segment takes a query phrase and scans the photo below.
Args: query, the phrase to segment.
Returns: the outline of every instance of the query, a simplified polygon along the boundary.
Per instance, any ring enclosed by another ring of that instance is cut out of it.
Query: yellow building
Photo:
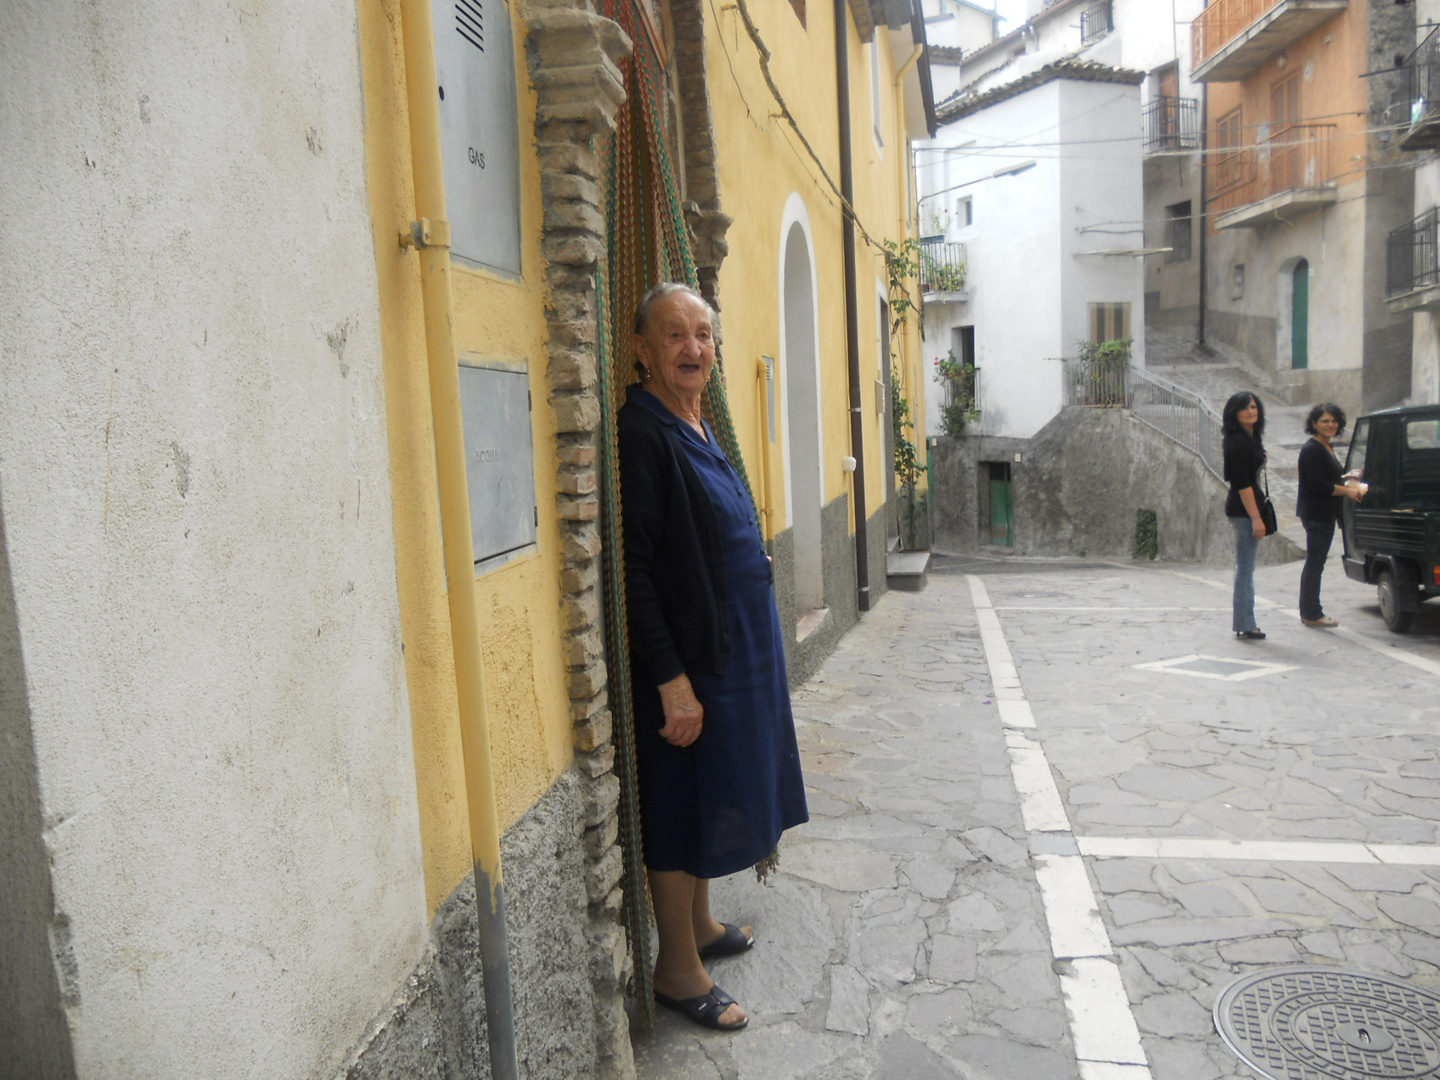
[[[16,273],[0,284],[0,731],[17,750],[0,765],[14,964],[0,965],[0,1039],[31,1076],[505,1076],[504,1054],[529,1078],[632,1075],[627,991],[648,1002],[644,889],[611,663],[624,661],[605,587],[607,403],[628,370],[617,236],[643,266],[625,288],[687,275],[722,309],[728,401],[716,416],[754,486],[777,564],[777,590],[798,681],[886,587],[887,541],[898,532],[892,401],[923,417],[914,283],[888,267],[883,249],[914,234],[909,145],[933,120],[919,4],[615,0],[610,6],[373,0],[217,7],[212,19],[175,0],[90,16],[65,0],[0,15],[0,57],[11,82],[0,205]],[[20,239],[17,223],[38,214],[79,262]],[[173,60],[182,53],[206,69],[203,95]],[[616,232],[621,219],[657,226],[641,239]]]

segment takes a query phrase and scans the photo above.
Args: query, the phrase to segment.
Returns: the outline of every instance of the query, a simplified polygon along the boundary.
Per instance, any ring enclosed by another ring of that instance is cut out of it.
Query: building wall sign
[[[461,354],[459,374],[474,563],[489,563],[527,548],[536,542],[537,513],[528,370],[524,362]]]
[[[518,277],[521,270],[517,99],[510,15],[505,0],[432,0],[444,177],[452,256]]]

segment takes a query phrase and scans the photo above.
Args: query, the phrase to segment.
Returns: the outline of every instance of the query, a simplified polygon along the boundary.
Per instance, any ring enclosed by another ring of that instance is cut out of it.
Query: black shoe
[[[1254,629],[1246,631],[1236,631],[1237,638],[1248,640],[1261,640],[1265,639],[1267,635],[1262,631],[1258,629]]]

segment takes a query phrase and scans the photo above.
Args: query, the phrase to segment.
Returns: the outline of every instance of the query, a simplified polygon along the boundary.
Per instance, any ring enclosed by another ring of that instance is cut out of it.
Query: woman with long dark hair
[[[1227,401],[1222,414],[1223,451],[1223,475],[1229,486],[1225,512],[1235,532],[1236,560],[1232,606],[1232,629],[1240,639],[1261,640],[1267,636],[1257,627],[1254,614],[1254,570],[1259,541],[1268,534],[1260,512],[1259,474],[1267,462],[1262,439],[1265,422],[1263,405],[1254,393],[1243,391],[1233,394]]]
[[[1337,620],[1324,614],[1320,599],[1320,585],[1325,563],[1332,543],[1341,497],[1349,497],[1359,503],[1363,489],[1346,485],[1330,440],[1344,432],[1347,416],[1338,405],[1329,402],[1315,405],[1307,416],[1304,430],[1313,437],[1301,449],[1298,460],[1299,487],[1297,501],[1297,513],[1306,531],[1307,551],[1300,582],[1299,603],[1301,621],[1308,627],[1329,628],[1338,625]]]

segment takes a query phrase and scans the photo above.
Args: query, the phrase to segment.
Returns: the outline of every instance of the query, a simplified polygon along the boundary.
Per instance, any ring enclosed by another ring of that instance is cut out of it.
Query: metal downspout
[[[1208,83],[1201,83],[1200,162],[1199,219],[1201,228],[1200,234],[1197,342],[1203,346],[1206,341],[1206,308],[1208,300],[1208,252],[1210,228],[1210,217],[1207,203],[1208,175],[1210,166],[1208,140]]]
[[[839,165],[843,223],[842,234],[845,284],[846,334],[851,422],[851,453],[856,463],[853,479],[853,501],[855,518],[856,578],[859,611],[871,610],[865,489],[865,468],[861,378],[860,374],[855,231],[853,216],[854,199],[848,56],[848,0],[834,0],[835,44],[840,159]]]
[[[499,830],[493,777],[478,609],[475,591],[469,506],[450,276],[450,230],[446,213],[434,44],[430,0],[400,0],[416,217],[412,238],[420,264],[426,345],[445,566],[474,874],[491,1072],[492,1080],[517,1080],[518,1074],[509,968]]]

